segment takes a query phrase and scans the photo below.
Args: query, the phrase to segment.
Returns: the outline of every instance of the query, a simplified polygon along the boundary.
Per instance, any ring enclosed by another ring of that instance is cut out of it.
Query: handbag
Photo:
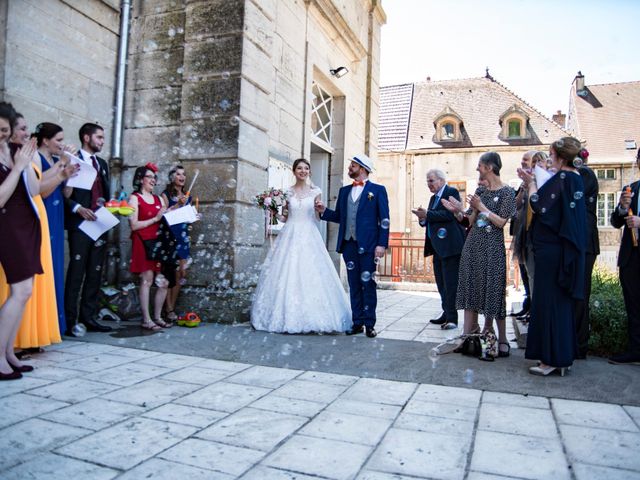
[[[458,348],[453,351],[456,353],[461,353],[464,355],[478,357],[482,356],[482,351],[481,334],[466,334],[462,343]]]

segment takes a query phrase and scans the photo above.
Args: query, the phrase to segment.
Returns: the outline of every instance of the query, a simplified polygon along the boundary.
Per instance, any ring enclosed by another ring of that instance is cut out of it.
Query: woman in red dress
[[[158,167],[152,163],[148,163],[144,166],[137,168],[134,175],[133,184],[135,192],[131,195],[130,204],[134,210],[130,217],[132,245],[132,252],[130,272],[140,274],[141,278],[139,289],[139,294],[143,317],[141,328],[154,331],[170,327],[170,323],[164,322],[161,317],[162,307],[167,295],[168,280],[160,273],[161,265],[158,261],[147,259],[144,240],[156,240],[159,226],[166,208],[161,197],[152,193],[156,184]],[[150,317],[149,306],[150,289],[155,277],[157,289],[154,301],[154,319]]]
[[[10,295],[0,308],[0,380],[11,380],[21,378],[23,372],[33,371],[32,366],[22,364],[15,355],[13,346],[25,305],[32,293],[34,275],[43,273],[40,260],[41,232],[37,210],[30,196],[39,192],[39,183],[34,170],[29,166],[36,152],[35,141],[31,141],[21,148],[14,151],[10,149],[8,141],[11,136],[16,117],[16,113],[10,103],[0,102],[0,223],[4,232],[0,236],[0,262],[11,290]]]

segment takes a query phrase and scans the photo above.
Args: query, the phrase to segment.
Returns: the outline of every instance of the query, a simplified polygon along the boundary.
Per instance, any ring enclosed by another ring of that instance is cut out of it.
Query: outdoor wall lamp
[[[336,78],[340,78],[348,73],[349,71],[346,67],[342,66],[339,67],[335,69],[330,69],[330,74]]]

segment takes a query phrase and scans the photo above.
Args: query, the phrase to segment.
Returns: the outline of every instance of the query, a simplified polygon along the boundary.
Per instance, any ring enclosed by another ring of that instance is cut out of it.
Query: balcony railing
[[[389,247],[378,267],[378,277],[381,281],[427,283],[435,283],[435,276],[433,270],[432,256],[425,258],[423,254],[424,248],[424,238],[408,238],[401,234],[390,234]],[[507,286],[513,285],[516,289],[519,288],[520,278],[518,263],[511,260],[510,241],[505,244],[507,267]]]

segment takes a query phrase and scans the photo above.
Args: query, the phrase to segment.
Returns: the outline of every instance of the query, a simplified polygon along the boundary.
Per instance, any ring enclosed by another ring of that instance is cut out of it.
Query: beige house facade
[[[125,91],[126,104],[121,158],[111,158],[113,190],[130,192],[133,169],[150,161],[159,164],[161,185],[172,165],[183,164],[190,178],[200,172],[192,195],[197,196],[203,218],[192,230],[194,264],[181,300],[209,320],[230,321],[247,320],[251,296],[265,253],[263,213],[253,205],[253,197],[269,186],[282,187],[291,184],[290,166],[298,156],[311,159],[313,182],[321,187],[330,206],[345,178],[347,158],[361,152],[376,157],[379,89],[380,29],[387,19],[379,0],[132,0]],[[80,125],[88,120],[104,124],[109,140],[112,136],[120,15],[119,0],[9,0],[0,4],[0,23],[5,26],[3,56],[2,98],[13,102],[32,126],[44,120],[61,124],[72,142]],[[108,272],[121,281],[128,281],[129,227],[124,221],[112,236]],[[332,251],[336,233],[332,227],[323,232]],[[109,158],[112,150],[106,147],[104,157]]]
[[[456,80],[431,81],[384,87],[381,91],[379,135],[378,175],[389,190],[391,200],[391,217],[392,231],[395,237],[423,239],[424,233],[411,209],[428,205],[431,194],[426,185],[426,173],[435,167],[445,173],[449,184],[457,188],[463,198],[476,190],[478,176],[476,170],[479,155],[490,150],[500,153],[503,164],[501,179],[516,189],[521,184],[516,172],[524,152],[531,150],[547,151],[551,142],[567,134],[560,125],[549,119],[487,73],[484,77]]]

